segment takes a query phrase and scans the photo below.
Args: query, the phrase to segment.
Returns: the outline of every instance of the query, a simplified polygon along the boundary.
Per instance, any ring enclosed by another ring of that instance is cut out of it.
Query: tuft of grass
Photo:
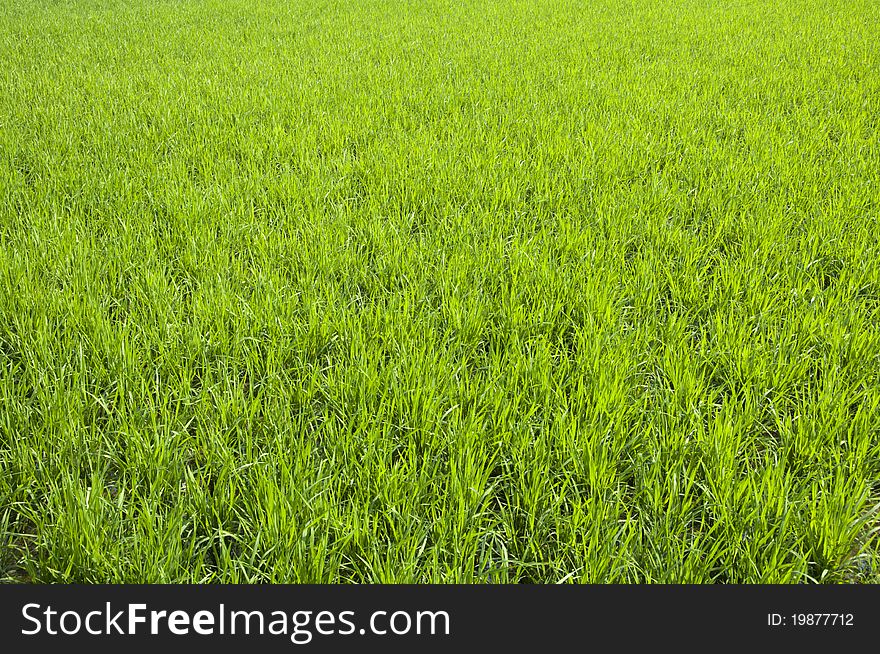
[[[880,476],[880,132],[880,12],[874,0],[589,0],[293,0],[68,0],[52,3],[12,0],[0,6],[0,579],[42,582],[824,582],[879,582]]]

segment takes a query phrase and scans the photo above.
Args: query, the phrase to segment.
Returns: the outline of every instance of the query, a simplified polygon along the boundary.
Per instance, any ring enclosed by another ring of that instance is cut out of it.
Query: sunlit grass
[[[880,500],[880,4],[871,0],[594,0],[44,1],[14,0],[0,4],[0,578],[46,582],[880,582],[877,505]]]

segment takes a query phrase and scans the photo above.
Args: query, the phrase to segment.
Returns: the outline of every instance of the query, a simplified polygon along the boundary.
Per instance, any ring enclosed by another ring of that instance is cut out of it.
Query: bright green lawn
[[[0,578],[46,582],[379,582],[741,582],[880,581],[877,505],[880,497],[880,2],[875,0],[4,0],[0,6]]]

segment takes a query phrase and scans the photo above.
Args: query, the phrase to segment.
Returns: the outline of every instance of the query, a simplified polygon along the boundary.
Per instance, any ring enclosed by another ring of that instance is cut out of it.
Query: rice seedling
[[[873,0],[358,0],[102,0],[10,0],[0,5],[0,578],[36,582],[782,582],[877,582],[880,485],[880,38],[880,6]]]

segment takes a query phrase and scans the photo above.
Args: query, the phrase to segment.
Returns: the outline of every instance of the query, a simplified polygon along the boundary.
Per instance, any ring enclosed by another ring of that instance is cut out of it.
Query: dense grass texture
[[[44,582],[880,582],[877,505],[880,500],[880,1],[866,0],[9,0],[0,3],[0,579]]]

